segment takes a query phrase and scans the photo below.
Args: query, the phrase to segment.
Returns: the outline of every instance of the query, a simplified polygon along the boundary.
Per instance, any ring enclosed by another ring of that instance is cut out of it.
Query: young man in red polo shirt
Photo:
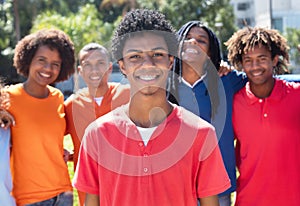
[[[227,42],[229,53],[229,59],[236,67],[244,70],[247,76],[249,81],[244,88],[239,91],[234,97],[233,112],[233,123],[235,135],[237,141],[236,148],[236,155],[237,165],[240,175],[237,181],[237,193],[236,206],[260,206],[281,205],[298,206],[300,202],[300,166],[299,162],[300,150],[300,85],[295,83],[289,83],[285,81],[274,78],[274,73],[283,73],[286,69],[289,58],[288,53],[288,46],[286,40],[275,30],[260,28],[252,28],[248,27],[238,31]]]
[[[219,206],[217,195],[230,187],[230,182],[224,166],[218,145],[214,129],[210,124],[188,111],[167,101],[166,94],[166,85],[168,74],[172,66],[173,58],[177,53],[177,39],[173,28],[160,12],[148,10],[135,10],[126,14],[114,34],[112,49],[114,57],[118,60],[121,70],[127,78],[130,84],[131,98],[129,104],[118,108],[96,120],[87,129],[81,147],[78,165],[73,183],[75,187],[87,193],[86,206],[98,205],[105,206],[121,205],[125,206],[140,205],[146,206],[163,205],[175,205],[186,206],[197,205],[197,198],[200,198],[201,206]]]

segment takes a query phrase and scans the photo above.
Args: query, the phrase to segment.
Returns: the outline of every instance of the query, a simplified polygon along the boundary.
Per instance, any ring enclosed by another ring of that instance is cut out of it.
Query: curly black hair
[[[238,69],[242,69],[242,55],[254,49],[254,47],[258,45],[262,45],[267,47],[271,53],[272,60],[277,54],[280,57],[278,62],[274,71],[275,74],[281,74],[288,73],[288,67],[287,65],[289,61],[289,52],[288,54],[289,47],[286,40],[277,30],[257,27],[246,27],[234,33],[232,36],[225,44],[228,48],[228,58],[231,63]]]
[[[129,12],[125,15],[119,25],[114,32],[112,39],[112,52],[113,56],[117,61],[122,59],[122,54],[125,42],[129,38],[131,38],[136,35],[141,35],[142,31],[152,32],[164,38],[167,44],[170,55],[177,55],[178,39],[174,29],[170,22],[166,20],[165,15],[157,11],[145,9],[137,9]]]
[[[62,31],[57,29],[43,29],[28,35],[21,39],[16,46],[15,51],[14,58],[14,62],[13,66],[16,68],[18,73],[28,78],[29,73],[30,65],[35,54],[39,47],[45,45],[49,46],[52,49],[57,49],[62,60],[61,69],[58,77],[54,83],[68,79],[75,71],[75,52],[74,45],[69,36]]]

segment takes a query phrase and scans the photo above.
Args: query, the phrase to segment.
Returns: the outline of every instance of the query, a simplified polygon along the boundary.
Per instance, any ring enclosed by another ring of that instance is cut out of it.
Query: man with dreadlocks
[[[245,75],[234,70],[219,78],[219,73],[223,73],[224,68],[227,68],[221,59],[220,46],[219,41],[215,33],[200,21],[189,21],[179,29],[178,34],[181,40],[179,58],[174,58],[173,71],[173,75],[170,84],[170,91],[169,100],[180,105],[209,122],[215,127],[219,142],[218,143],[226,169],[231,181],[231,187],[219,195],[219,200],[220,206],[231,206],[231,193],[236,190],[236,173],[234,147],[234,137],[232,125],[232,104],[234,94],[242,88],[247,82]]]
[[[235,135],[237,141],[236,148],[236,154],[237,166],[240,173],[237,182],[237,193],[236,206],[261,206],[280,205],[298,206],[300,202],[300,198],[299,194],[300,188],[300,166],[299,162],[300,150],[300,85],[295,83],[289,83],[285,81],[274,78],[274,74],[285,73],[289,59],[287,41],[276,30],[261,28],[255,28],[247,27],[236,32],[226,43],[229,51],[228,55],[230,62],[238,68],[243,69],[248,77],[249,83],[234,96],[233,111],[233,123]]]

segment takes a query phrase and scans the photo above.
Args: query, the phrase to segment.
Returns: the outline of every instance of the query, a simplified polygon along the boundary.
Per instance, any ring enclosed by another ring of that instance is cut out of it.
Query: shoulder
[[[83,88],[81,89],[80,89],[75,93],[69,96],[65,101],[65,105],[68,105],[73,103],[79,100],[86,100],[91,101],[90,98],[89,91],[88,93],[88,88]]]
[[[214,127],[208,122],[203,119],[197,115],[196,115],[188,110],[181,106],[174,105],[174,109],[177,113],[178,119],[179,117],[182,123],[182,124],[186,125],[189,127],[197,129],[210,129],[214,130]]]
[[[59,89],[49,85],[47,86],[49,90],[49,97],[56,97],[60,99],[64,99],[64,95],[63,94]]]
[[[277,85],[281,88],[285,90],[289,93],[294,91],[295,92],[300,92],[300,84],[299,82],[289,81],[288,81],[284,79],[279,79],[275,78],[276,82]]]
[[[113,91],[117,92],[115,93],[125,92],[129,92],[130,88],[130,85],[128,84],[124,84],[113,82],[109,82],[108,84],[110,89]]]
[[[23,89],[22,83],[17,83],[19,84],[10,85],[6,87],[6,90],[9,94],[14,95],[21,94],[21,93]]]
[[[226,82],[231,85],[233,86],[231,87],[237,88],[234,90],[238,91],[240,89],[247,83],[248,79],[245,73],[240,71],[234,70],[233,70],[226,75],[221,77],[223,83]]]

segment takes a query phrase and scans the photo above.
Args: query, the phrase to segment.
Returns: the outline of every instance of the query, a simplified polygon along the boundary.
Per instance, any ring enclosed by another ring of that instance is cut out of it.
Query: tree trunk
[[[15,25],[14,23],[15,28],[16,40],[17,43],[19,41],[21,37],[20,28],[19,10],[18,9],[18,0],[13,0],[13,5],[14,15],[14,19]]]

